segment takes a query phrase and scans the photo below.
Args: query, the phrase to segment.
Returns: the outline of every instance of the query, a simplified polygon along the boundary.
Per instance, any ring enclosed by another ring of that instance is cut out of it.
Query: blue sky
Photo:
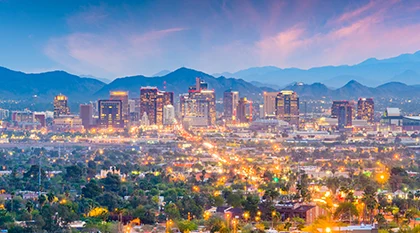
[[[274,0],[206,0],[94,1],[62,0],[60,1],[0,0],[0,66],[27,72],[39,72],[58,69],[81,75],[89,75],[111,79],[124,76],[139,74],[151,75],[165,69],[172,70],[184,66],[210,73],[229,71],[231,72],[254,66],[268,66],[309,68],[315,66],[349,64],[354,64],[370,57],[384,58],[420,50],[420,1],[360,1],[292,0],[288,1]]]

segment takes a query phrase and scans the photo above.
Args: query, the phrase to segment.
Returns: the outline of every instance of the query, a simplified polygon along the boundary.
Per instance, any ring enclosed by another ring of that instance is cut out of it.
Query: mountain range
[[[275,85],[284,87],[293,82],[302,82],[310,84],[316,82],[326,83],[329,87],[336,88],[343,86],[349,81],[354,80],[364,85],[374,87],[390,82],[401,82],[410,85],[420,84],[420,51],[410,54],[403,54],[395,57],[379,60],[375,58],[368,59],[358,64],[350,66],[349,65],[316,67],[309,69],[288,68],[282,69],[274,66],[258,67],[254,67],[233,73],[227,73],[215,74],[215,76],[223,75],[223,76],[243,79],[250,82],[253,81],[263,82],[268,86]]]
[[[63,71],[56,71],[34,74],[29,74],[0,67],[0,99],[29,100],[36,96],[38,102],[50,103],[55,95],[62,93],[68,96],[70,102],[83,102],[109,97],[110,90],[128,90],[131,98],[138,98],[141,86],[155,86],[162,90],[174,91],[175,95],[187,92],[189,86],[194,85],[196,76],[202,78],[209,84],[209,88],[215,90],[217,99],[221,99],[225,90],[230,89],[239,91],[240,95],[253,100],[262,100],[262,91],[277,91],[283,89],[290,89],[295,91],[303,98],[355,99],[359,97],[405,97],[409,98],[420,97],[420,51],[413,54],[405,54],[392,58],[380,60],[372,58],[353,66],[335,66],[321,67],[304,70],[292,68],[288,69],[282,69],[275,67],[256,67],[234,73],[226,73],[210,75],[203,72],[183,67],[171,72],[166,70],[158,73],[153,77],[147,77],[141,75],[117,78],[109,83],[105,83],[98,78],[77,76]]]

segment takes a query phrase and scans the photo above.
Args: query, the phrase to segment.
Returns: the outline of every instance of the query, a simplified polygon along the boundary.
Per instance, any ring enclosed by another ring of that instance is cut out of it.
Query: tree
[[[339,204],[334,213],[334,218],[338,220],[343,221],[344,219],[348,219],[350,223],[352,221],[353,217],[358,217],[358,212],[357,208],[353,203],[349,202],[343,202]]]
[[[244,210],[249,212],[250,214],[251,212],[251,216],[253,216],[257,213],[258,209],[258,205],[260,201],[259,197],[255,195],[248,195],[244,201],[243,201],[242,205],[244,208]]]
[[[114,175],[110,173],[108,173],[106,178],[102,179],[102,183],[104,187],[104,190],[107,191],[116,192],[120,191],[121,185],[121,181],[119,176],[118,175]]]
[[[31,214],[34,207],[33,203],[32,203],[29,199],[26,203],[25,207],[28,213]],[[30,217],[31,221],[32,219],[32,214]]]
[[[65,180],[67,180],[69,182],[76,182],[78,183],[82,178],[83,173],[81,168],[79,166],[75,165],[71,165],[71,166],[66,167],[66,173]]]
[[[54,201],[55,197],[56,196],[52,193],[50,192],[48,193],[47,194],[47,199],[49,203],[52,203]]]
[[[42,206],[46,203],[47,199],[45,195],[44,194],[40,194],[42,195],[39,195],[38,200],[39,205]]]
[[[165,206],[165,213],[169,219],[179,219],[180,217],[180,213],[178,208],[176,204],[174,203],[170,203]]]
[[[82,188],[82,193],[84,197],[93,199],[94,198],[101,195],[103,191],[102,191],[101,187],[98,186],[95,180],[91,180],[86,186]]]
[[[363,195],[362,200],[365,205],[366,210],[369,212],[369,219],[372,224],[373,218],[373,212],[377,205],[378,204],[376,198],[376,193],[375,189],[371,186],[367,186],[365,187]]]
[[[198,230],[196,229],[198,228],[196,223],[192,221],[188,220],[181,220],[177,222],[177,225],[181,233],[182,232],[189,232],[194,230]]]
[[[111,192],[104,192],[103,194],[97,197],[96,196],[96,201],[102,206],[104,206],[108,208],[108,210],[113,210],[118,207],[121,201],[121,198],[115,194]]]

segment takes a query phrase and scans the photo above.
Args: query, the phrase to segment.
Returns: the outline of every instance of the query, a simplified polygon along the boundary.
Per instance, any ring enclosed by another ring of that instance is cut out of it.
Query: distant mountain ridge
[[[128,90],[131,98],[138,98],[141,86],[155,86],[162,90],[174,91],[175,95],[187,92],[189,86],[194,85],[196,76],[202,78],[209,84],[209,88],[215,90],[217,99],[220,100],[223,96],[223,92],[228,89],[239,91],[241,96],[245,96],[253,100],[262,101],[262,91],[278,91],[282,89],[290,89],[295,91],[303,98],[354,99],[360,97],[397,97],[416,98],[420,97],[420,51],[413,54],[403,54],[397,57],[379,60],[375,58],[371,58],[353,66],[330,66],[313,68],[308,70],[303,70],[295,68],[282,69],[272,66],[256,67],[234,73],[227,73],[210,75],[203,72],[183,67],[171,72],[165,69],[152,78],[141,75],[118,78],[107,84],[95,78],[78,76],[62,71],[56,71],[34,74],[29,74],[0,67],[0,80],[2,84],[0,88],[0,99],[17,100],[26,100],[30,102],[32,97],[36,96],[37,101],[50,103],[55,95],[62,93],[68,96],[70,102],[78,103],[103,98],[108,98],[110,90]]]
[[[343,86],[337,89],[332,89],[321,83],[305,84],[296,83],[283,88],[283,90],[291,90],[296,91],[301,98],[306,99],[318,99],[325,98],[334,100],[347,99],[357,99],[363,97],[384,98],[382,97],[393,98],[420,98],[420,85],[407,85],[403,83],[397,82],[390,82],[373,88],[365,86],[354,80],[352,80]]]
[[[128,90],[130,97],[139,97],[140,93],[140,87],[145,86],[153,86],[157,87],[161,90],[164,90],[164,83],[166,83],[166,90],[173,91],[176,95],[188,92],[188,87],[194,85],[196,77],[199,77],[208,83],[210,89],[214,89],[216,93],[216,98],[222,98],[223,92],[231,88],[233,90],[239,91],[241,96],[246,96],[251,99],[259,99],[261,94],[264,90],[275,91],[275,89],[271,89],[267,87],[261,88],[243,80],[239,79],[220,77],[216,78],[203,72],[183,67],[176,70],[166,75],[157,77],[146,77],[141,75],[121,78],[115,80],[102,88],[93,95],[98,98],[103,98],[108,96],[110,91],[115,90]]]
[[[253,67],[233,73],[224,73],[226,77],[240,78],[246,81],[256,81],[283,86],[293,82],[302,82],[310,84],[317,82],[328,83],[329,86],[337,88],[344,85],[348,82],[352,80],[358,81],[364,85],[373,87],[392,81],[397,81],[412,85],[416,84],[420,84],[420,51],[410,54],[402,54],[398,56],[381,60],[374,58],[370,58],[358,64],[350,66],[349,65],[333,66],[316,67],[309,69],[287,68],[283,69],[271,66],[265,67]]]
[[[51,101],[56,94],[63,93],[75,101],[82,101],[87,99],[86,97],[90,96],[106,84],[96,79],[88,78],[84,78],[61,71],[56,71],[34,74],[29,74],[0,67],[0,81],[3,83],[0,86],[0,98],[4,99],[25,100],[29,99],[35,96],[41,101]]]

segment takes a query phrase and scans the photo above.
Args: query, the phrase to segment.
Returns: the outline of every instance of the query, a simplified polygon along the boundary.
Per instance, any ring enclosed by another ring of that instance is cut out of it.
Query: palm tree
[[[47,195],[48,202],[51,203],[54,201],[55,197],[56,196],[52,193],[50,191]]]
[[[369,220],[371,224],[373,220],[373,212],[375,209],[378,203],[375,197],[376,197],[376,193],[375,189],[371,186],[367,186],[364,191],[363,195],[362,200],[365,205],[366,210],[369,212]]]
[[[342,221],[347,218],[349,221],[350,222],[352,221],[353,217],[355,217],[357,218],[359,214],[357,208],[353,203],[349,202],[341,202],[334,213],[334,218]]]
[[[30,215],[30,220],[32,220],[32,216],[31,211],[32,213],[33,207],[34,207],[32,202],[28,200],[26,203],[25,207],[28,212]]]

